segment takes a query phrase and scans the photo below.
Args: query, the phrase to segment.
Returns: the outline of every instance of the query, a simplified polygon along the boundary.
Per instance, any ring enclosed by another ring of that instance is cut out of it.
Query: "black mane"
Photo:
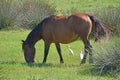
[[[29,44],[33,44],[34,45],[36,41],[38,41],[41,37],[42,28],[44,23],[47,23],[45,22],[49,19],[47,18],[46,18],[43,20],[31,31],[26,39],[26,42]]]

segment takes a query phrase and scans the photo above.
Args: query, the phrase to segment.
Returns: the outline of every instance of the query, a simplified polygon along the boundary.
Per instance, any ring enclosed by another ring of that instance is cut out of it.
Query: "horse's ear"
[[[24,43],[26,41],[22,40],[20,40]]]

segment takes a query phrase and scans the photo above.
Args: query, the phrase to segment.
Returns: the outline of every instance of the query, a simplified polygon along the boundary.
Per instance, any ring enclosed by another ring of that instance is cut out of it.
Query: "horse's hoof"
[[[46,62],[42,62],[42,64],[46,64]]]
[[[81,64],[85,64],[86,63],[83,59],[80,64],[81,66]]]
[[[93,61],[89,61],[89,63],[95,63]]]
[[[89,59],[89,63],[94,63],[93,59]]]
[[[64,63],[64,61],[60,61],[60,64]]]
[[[86,63],[82,63],[81,61],[80,65],[84,64]]]

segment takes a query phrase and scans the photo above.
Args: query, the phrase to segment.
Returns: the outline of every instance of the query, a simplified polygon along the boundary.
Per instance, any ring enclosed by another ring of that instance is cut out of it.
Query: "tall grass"
[[[5,28],[11,28],[20,27],[27,28],[31,28],[40,22],[43,18],[52,14],[54,14],[55,10],[52,6],[50,6],[45,2],[42,0],[0,0],[0,29]]]
[[[120,33],[120,6],[116,7],[112,6],[109,6],[105,8],[101,8],[103,7],[93,10],[93,15],[98,16],[96,17],[100,18],[101,21],[106,25],[107,25],[107,26],[111,31],[112,32],[118,34]]]
[[[52,14],[54,14],[55,10],[52,6],[50,6],[45,2],[41,0],[37,1],[39,0],[34,1],[34,0],[29,1],[31,0],[27,0],[23,3],[22,4],[22,9],[20,14],[17,19],[17,22],[19,23],[16,23],[24,27],[31,28],[32,28],[37,24],[44,18]]]
[[[17,6],[15,6],[15,5],[11,3],[11,1],[10,0],[6,1],[8,0],[0,0],[0,29],[7,27],[7,28],[13,26],[14,23],[17,15],[16,11],[17,12],[19,12],[15,10],[18,10],[13,8]],[[14,7],[12,6],[14,5]]]
[[[117,40],[115,41],[116,38],[117,37],[113,37],[115,38],[113,41],[114,41],[116,42],[105,43],[107,44],[103,45],[105,44],[98,44],[98,46],[99,47],[95,48],[94,53],[96,53],[95,58],[96,64],[95,62],[96,66],[97,71],[98,69],[99,75],[102,75],[104,73],[108,73],[112,75],[112,76],[116,76],[116,72],[117,74],[120,70],[120,45],[119,47],[120,43],[119,41],[120,39]]]

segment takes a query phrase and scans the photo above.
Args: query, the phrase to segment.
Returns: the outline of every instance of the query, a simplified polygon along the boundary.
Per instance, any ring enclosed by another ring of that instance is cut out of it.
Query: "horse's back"
[[[49,19],[47,23],[45,24],[44,25],[42,33],[44,39],[47,40],[51,41],[52,42],[64,43],[68,43],[73,41],[77,39],[77,38],[81,36],[77,34],[80,34],[78,33],[82,34],[84,33],[82,32],[86,32],[82,30],[85,30],[88,25],[89,25],[87,21],[88,19],[87,15],[86,14],[79,13],[75,14],[68,16],[56,16],[54,15],[49,17]]]

